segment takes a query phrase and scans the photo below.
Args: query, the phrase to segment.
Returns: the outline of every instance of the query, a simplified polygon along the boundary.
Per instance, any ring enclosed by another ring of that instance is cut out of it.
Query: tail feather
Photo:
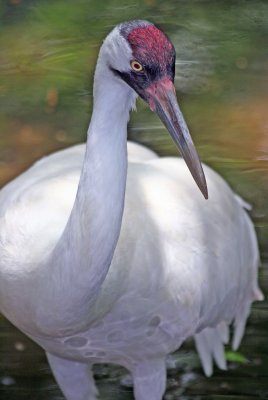
[[[213,335],[213,342],[212,347],[213,345],[212,356],[215,361],[217,366],[221,369],[226,370],[227,366],[226,367],[226,362],[224,352],[224,343],[222,342],[220,337],[216,331]]]
[[[206,376],[211,376],[213,372],[213,360],[220,369],[226,370],[226,362],[224,354],[224,345],[229,342],[229,328],[227,324],[223,321],[214,328],[210,327],[206,328],[199,333],[194,336],[195,342],[200,359]]]
[[[256,301],[262,301],[264,300],[264,296],[262,292],[259,287],[256,287],[253,291],[253,300]]]
[[[219,335],[223,344],[228,344],[230,339],[229,327],[227,323],[223,321],[222,322],[218,324],[217,328],[216,328]]]
[[[232,346],[233,350],[237,350],[239,346],[245,331],[246,322],[249,314],[251,305],[251,301],[247,301],[243,306],[242,310],[239,311],[241,312],[238,312],[234,322],[234,333],[232,342]]]
[[[234,333],[232,343],[232,348],[233,350],[237,350],[239,346],[244,335],[247,319],[249,315],[252,302],[256,300],[261,302],[264,298],[264,297],[262,292],[256,284],[254,288],[252,290],[252,294],[248,300],[244,301],[243,305],[238,311],[235,317],[234,322]]]
[[[240,258],[240,263],[237,268],[240,268],[241,273],[236,276],[237,282],[233,286],[233,291],[230,285],[230,290],[228,295],[222,303],[210,308],[204,316],[203,314],[197,329],[203,329],[194,335],[196,346],[204,371],[207,376],[211,375],[213,371],[213,361],[215,361],[219,368],[226,369],[226,361],[224,355],[224,345],[229,343],[229,325],[233,323],[234,331],[232,339],[232,346],[233,350],[237,350],[245,331],[246,322],[249,314],[252,302],[257,300],[261,301],[264,297],[258,286],[257,280],[259,260],[259,254],[257,240],[253,225],[246,213],[241,215],[241,235],[241,245],[238,250]],[[238,202],[245,210],[250,210],[251,206],[238,196],[235,196]],[[215,326],[220,317],[224,320],[217,325]],[[215,307],[219,307],[218,308],[215,314]],[[232,299],[231,295],[234,295]],[[211,324],[211,326],[206,325]]]
[[[207,328],[202,331],[194,336],[196,346],[201,362],[204,372],[207,377],[211,376],[213,372],[213,362],[210,349],[209,339],[209,335],[208,330],[211,328]]]

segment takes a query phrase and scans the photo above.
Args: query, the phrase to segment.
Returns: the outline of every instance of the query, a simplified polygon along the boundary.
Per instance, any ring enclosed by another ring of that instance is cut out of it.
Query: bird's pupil
[[[132,69],[136,71],[141,71],[142,69],[142,65],[140,63],[136,62],[132,62],[131,65]]]

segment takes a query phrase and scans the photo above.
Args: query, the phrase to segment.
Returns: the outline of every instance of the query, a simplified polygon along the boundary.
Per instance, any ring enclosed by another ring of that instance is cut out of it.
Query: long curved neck
[[[124,83],[119,81],[108,68],[99,61],[96,71],[94,89],[94,106],[91,122],[89,126],[85,157],[76,198],[72,211],[65,229],[61,238],[53,252],[45,269],[51,276],[46,287],[43,291],[47,303],[49,293],[57,324],[63,326],[65,322],[70,326],[75,323],[85,322],[90,318],[89,312],[97,297],[99,291],[108,271],[119,236],[124,205],[125,190],[127,167],[127,124],[129,116],[129,111],[135,99],[134,92]]]

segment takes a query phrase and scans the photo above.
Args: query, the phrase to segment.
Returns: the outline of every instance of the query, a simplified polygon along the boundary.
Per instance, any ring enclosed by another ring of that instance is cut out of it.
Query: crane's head
[[[130,86],[143,100],[149,104],[151,110],[157,113],[169,132],[180,151],[195,181],[206,199],[208,197],[207,187],[204,173],[199,158],[183,116],[177,102],[174,84],[175,66],[175,61],[176,53],[173,45],[166,35],[151,23],[140,20],[136,20],[123,23],[117,26],[106,39],[108,51],[107,63],[111,71],[121,80]]]

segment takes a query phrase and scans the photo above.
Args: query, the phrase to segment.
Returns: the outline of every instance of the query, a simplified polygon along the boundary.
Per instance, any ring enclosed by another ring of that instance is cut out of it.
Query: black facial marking
[[[115,75],[120,78],[124,81],[132,88],[137,92],[139,96],[145,100],[146,100],[144,93],[144,90],[149,86],[151,81],[150,80],[145,72],[136,72],[129,70],[131,71],[125,72],[119,71],[111,67],[110,68]]]

